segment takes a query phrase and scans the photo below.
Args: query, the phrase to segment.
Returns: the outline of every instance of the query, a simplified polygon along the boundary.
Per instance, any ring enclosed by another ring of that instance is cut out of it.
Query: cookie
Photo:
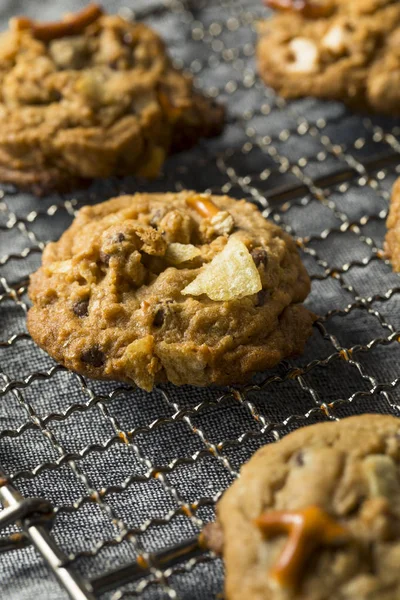
[[[260,23],[257,54],[260,74],[267,84],[273,87],[284,97],[295,98],[309,95],[320,98],[340,100],[358,109],[366,109],[391,114],[400,114],[400,3],[389,0],[314,0],[269,0],[268,5],[282,10],[271,19]]]
[[[0,180],[28,188],[38,193],[74,185],[93,178],[131,174],[151,178],[157,175],[167,155],[195,144],[199,137],[217,135],[222,128],[224,113],[222,108],[194,91],[191,79],[173,67],[163,43],[157,34],[144,24],[129,22],[118,16],[106,16],[97,5],[90,5],[81,12],[67,16],[59,23],[39,23],[23,17],[10,20],[10,30],[0,35]]]
[[[98,205],[81,209],[72,225],[56,243],[50,243],[44,251],[42,267],[31,278],[29,292],[33,305],[28,314],[28,328],[34,340],[55,359],[72,370],[92,377],[127,381],[150,391],[155,383],[168,380],[177,385],[190,384],[201,386],[246,381],[253,372],[273,368],[282,358],[300,353],[310,333],[314,316],[300,304],[309,292],[310,282],[293,240],[277,226],[265,220],[255,206],[243,200],[237,201],[225,196],[208,196],[186,191],[181,193],[140,194],[115,198]]]
[[[223,496],[217,507],[217,525],[208,526],[204,533],[208,546],[223,554],[226,576],[226,600],[358,600],[398,600],[400,596],[400,572],[398,567],[400,556],[400,420],[392,416],[364,415],[349,418],[339,422],[327,422],[299,429],[276,443],[261,448],[242,469],[240,476]]]
[[[387,232],[384,245],[386,256],[391,260],[393,269],[393,270],[400,273],[400,177],[394,184],[392,192],[390,209],[387,221]]]

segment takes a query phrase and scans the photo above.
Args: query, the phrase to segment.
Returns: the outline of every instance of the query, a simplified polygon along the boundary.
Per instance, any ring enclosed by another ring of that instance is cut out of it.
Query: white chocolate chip
[[[322,40],[322,46],[330,51],[335,54],[339,54],[343,53],[346,49],[346,45],[347,37],[346,32],[343,27],[339,25],[334,25],[336,26],[331,27],[325,35]]]
[[[317,47],[314,42],[306,38],[299,37],[292,40],[289,45],[290,51],[292,52],[294,59],[292,63],[287,68],[288,71],[293,72],[299,72],[310,73],[317,70],[319,56]]]
[[[363,467],[364,473],[367,479],[369,490],[372,497],[382,496],[390,500],[395,501],[400,498],[400,482],[395,462],[389,456],[382,454],[375,454],[367,457],[363,462]]]

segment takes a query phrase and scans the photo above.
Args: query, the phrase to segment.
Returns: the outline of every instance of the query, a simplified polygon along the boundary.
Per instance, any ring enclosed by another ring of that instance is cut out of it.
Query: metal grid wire
[[[268,14],[258,0],[133,1],[128,8],[114,2],[104,3],[110,11],[117,9],[127,18],[143,18],[164,36],[177,65],[194,73],[196,84],[212,97],[219,97],[228,106],[228,123],[221,138],[204,141],[191,151],[169,159],[160,178],[151,184],[130,178],[94,183],[90,190],[69,195],[56,195],[39,200],[4,186],[0,201],[0,304],[1,309],[0,374],[0,466],[24,497],[41,496],[52,502],[57,516],[51,534],[67,557],[66,565],[85,579],[190,537],[214,517],[214,504],[257,448],[303,425],[369,411],[399,415],[400,349],[400,283],[382,254],[390,188],[400,170],[396,167],[400,151],[400,127],[393,120],[350,113],[339,103],[321,103],[310,98],[288,103],[278,97],[257,78],[254,59],[257,19]],[[293,235],[314,283],[307,305],[321,316],[303,356],[283,363],[245,388],[208,389],[178,388],[166,384],[150,394],[116,384],[95,382],[64,370],[34,345],[26,330],[27,278],[38,266],[47,239],[57,239],[83,204],[98,202],[121,192],[175,190],[184,188],[223,193],[253,201],[265,214]],[[216,597],[224,585],[221,560],[206,554],[169,569],[152,568],[141,581],[114,589],[101,597],[116,600],[129,597],[205,599]],[[48,566],[31,547],[0,554],[0,581],[9,598],[66,598],[66,594],[54,579]],[[41,13],[54,17],[64,6],[41,3]],[[39,3],[21,7],[35,14]],[[68,10],[79,7],[79,1],[68,3]]]

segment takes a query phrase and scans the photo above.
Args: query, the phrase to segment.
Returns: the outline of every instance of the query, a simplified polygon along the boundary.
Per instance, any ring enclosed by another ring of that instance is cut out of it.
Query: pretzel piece
[[[264,536],[268,538],[287,533],[288,539],[280,556],[270,572],[271,577],[283,587],[290,588],[296,588],[303,572],[305,563],[310,556],[318,547],[340,543],[348,540],[348,531],[321,508],[317,506],[312,505],[301,510],[295,511],[277,511],[265,512],[255,520],[255,524],[262,532]]]
[[[31,30],[33,37],[41,41],[46,42],[63,37],[77,35],[83,31],[86,27],[96,21],[103,13],[102,9],[98,4],[91,3],[81,11],[70,15],[66,16],[63,21],[55,22],[41,23],[23,16],[11,19],[10,24],[11,28],[17,31],[27,30]]]
[[[220,210],[211,200],[207,195],[195,194],[197,195],[189,196],[186,200],[187,205],[194,210],[201,216],[204,218],[211,218],[218,214]]]
[[[330,1],[320,2],[316,2],[312,0],[264,0],[265,4],[270,8],[283,11],[292,11],[297,12],[308,18],[316,19],[326,17],[332,13],[333,7],[333,3]]]

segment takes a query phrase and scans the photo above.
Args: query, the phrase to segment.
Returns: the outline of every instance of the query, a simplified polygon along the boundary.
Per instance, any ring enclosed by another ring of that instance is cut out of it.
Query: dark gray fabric
[[[397,171],[392,167],[364,176],[359,161],[395,151],[400,125],[389,118],[349,113],[342,104],[305,99],[286,104],[260,82],[255,73],[254,47],[256,19],[268,13],[259,0],[179,1],[131,1],[128,6],[162,33],[177,63],[193,71],[197,85],[227,104],[228,122],[222,137],[202,142],[194,149],[169,159],[159,180],[145,184],[132,178],[94,183],[90,189],[66,196],[38,199],[7,187],[0,201],[0,340],[0,348],[1,388],[19,381],[16,389],[0,397],[0,463],[25,495],[40,495],[52,501],[59,510],[53,534],[67,554],[94,551],[94,558],[80,557],[74,565],[80,573],[91,576],[131,560],[141,548],[150,551],[189,537],[213,517],[213,503],[234,478],[237,471],[258,447],[305,424],[367,411],[398,414],[400,361],[396,330],[400,330],[399,279],[381,257],[389,192]],[[52,371],[54,363],[25,336],[14,340],[13,336],[26,333],[24,310],[27,296],[16,292],[40,262],[40,250],[45,240],[56,239],[72,220],[73,209],[86,203],[94,203],[121,192],[141,190],[172,190],[184,187],[222,192],[252,200],[299,239],[302,255],[314,282],[308,305],[322,316],[325,330],[317,326],[304,354],[255,379],[264,386],[237,397],[228,390],[163,387],[152,394],[82,379],[64,371]],[[33,548],[0,556],[0,597],[11,600],[60,599],[67,597]],[[220,560],[190,564],[168,574],[162,583],[153,580],[125,588],[144,598],[210,599],[222,590],[223,572]],[[74,10],[85,4],[77,0],[3,0],[0,7],[1,27],[12,14],[25,13],[38,18],[54,19],[64,10]],[[348,182],[320,191],[312,188],[312,179],[350,166],[360,170]],[[286,202],[268,201],[272,190],[301,183],[309,187],[310,193]],[[129,528],[137,534],[132,539],[98,548],[102,540],[117,541]],[[117,431],[133,432],[133,444],[122,444]],[[109,1],[105,7],[132,15],[119,1]],[[92,492],[110,488],[100,503],[90,498]],[[188,518],[178,507],[191,504],[196,518]],[[154,470],[165,472],[163,479],[151,477]],[[39,428],[27,413],[41,419]],[[341,349],[356,348],[349,356]]]

